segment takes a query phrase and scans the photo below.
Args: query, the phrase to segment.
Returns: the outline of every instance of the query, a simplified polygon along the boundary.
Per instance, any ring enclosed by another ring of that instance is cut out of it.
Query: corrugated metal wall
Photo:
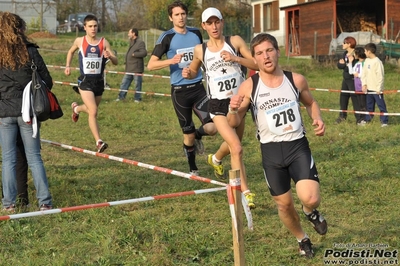
[[[40,17],[42,6],[40,1],[33,3],[29,0],[7,0],[9,1],[0,0],[0,10],[15,13],[22,17],[26,22],[29,27],[32,21],[37,21]],[[53,1],[43,1],[43,24],[44,30],[48,31],[56,35],[57,25],[58,23],[56,18],[57,14],[56,7],[56,3]]]

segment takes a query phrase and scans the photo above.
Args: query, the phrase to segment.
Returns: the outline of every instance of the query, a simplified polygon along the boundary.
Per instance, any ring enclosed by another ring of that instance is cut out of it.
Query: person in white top
[[[203,64],[208,85],[207,89],[210,100],[208,106],[208,110],[219,133],[225,141],[215,155],[208,155],[208,163],[214,168],[216,176],[223,176],[223,171],[218,172],[221,165],[222,158],[231,153],[231,168],[240,170],[241,184],[242,191],[248,202],[249,208],[255,208],[254,199],[254,194],[250,192],[248,187],[245,169],[242,158],[243,154],[241,143],[244,127],[244,120],[238,125],[236,130],[229,125],[226,116],[228,112],[229,98],[236,94],[240,84],[244,81],[245,75],[241,70],[241,66],[257,70],[257,67],[252,59],[251,53],[243,39],[237,35],[225,38],[223,34],[223,26],[224,24],[222,15],[218,9],[211,7],[204,10],[202,14],[202,28],[207,31],[210,40],[206,43],[195,46],[193,60],[190,65],[182,70],[182,77],[189,79],[195,78],[200,68]]]
[[[373,43],[367,43],[364,47],[367,58],[365,61],[363,71],[361,78],[362,84],[362,88],[363,92],[374,92],[379,94],[367,94],[367,112],[374,112],[375,107],[375,103],[376,103],[381,113],[387,113],[386,103],[385,102],[383,93],[384,87],[384,67],[382,61],[376,56],[377,46]],[[380,118],[382,128],[388,126],[388,115],[381,115]],[[369,115],[366,115],[366,122],[370,122],[373,116]]]
[[[311,94],[305,77],[299,74],[281,70],[278,64],[280,53],[279,47],[275,37],[266,33],[262,33],[254,37],[250,45],[251,52],[259,68],[259,73],[252,76],[242,83],[237,94],[232,97],[230,103],[230,108],[233,112],[228,113],[228,119],[231,124],[237,124],[250,107],[257,127],[257,137],[260,141],[263,167],[265,178],[271,194],[277,206],[280,219],[297,240],[299,245],[300,254],[309,258],[314,256],[311,240],[302,228],[299,216],[294,206],[294,202],[291,190],[291,180],[295,182],[297,196],[303,206],[302,210],[317,232],[322,235],[327,234],[327,222],[317,209],[321,201],[318,173],[312,156],[308,141],[306,137],[300,110],[300,101],[305,107],[312,120],[315,135],[323,136],[325,132],[325,126],[322,119],[319,106]]]

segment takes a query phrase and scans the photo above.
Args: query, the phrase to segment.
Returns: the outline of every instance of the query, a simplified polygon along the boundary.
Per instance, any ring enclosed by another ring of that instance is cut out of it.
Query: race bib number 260
[[[99,74],[101,73],[101,69],[102,59],[101,57],[97,58],[85,58],[81,61],[83,61],[83,70],[84,74]]]

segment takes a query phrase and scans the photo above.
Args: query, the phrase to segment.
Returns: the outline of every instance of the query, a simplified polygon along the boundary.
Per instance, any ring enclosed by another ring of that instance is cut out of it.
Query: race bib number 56
[[[177,54],[181,54],[183,55],[181,60],[179,64],[178,63],[179,68],[183,68],[188,67],[193,59],[194,51],[194,47],[188,47],[190,48],[177,49]]]

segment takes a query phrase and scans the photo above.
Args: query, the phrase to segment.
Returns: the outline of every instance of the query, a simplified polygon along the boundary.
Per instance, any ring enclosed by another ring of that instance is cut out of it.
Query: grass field
[[[326,236],[318,236],[302,216],[302,224],[314,244],[316,256],[311,260],[299,257],[295,238],[282,226],[263,177],[259,147],[255,134],[255,128],[249,115],[243,142],[245,163],[250,187],[256,194],[257,209],[253,210],[254,231],[244,230],[246,264],[255,266],[272,265],[324,265],[324,251],[336,248],[342,244],[385,244],[388,251],[400,248],[399,230],[400,178],[399,166],[400,122],[398,116],[391,116],[388,128],[381,128],[377,118],[364,128],[356,125],[354,115],[349,114],[347,121],[339,125],[333,124],[339,113],[324,111],[323,116],[327,128],[325,137],[313,136],[310,120],[303,110],[305,124],[309,132],[308,137],[321,179],[322,202],[319,209],[328,221],[329,229]],[[0,223],[0,265],[233,265],[232,228],[226,193],[222,191],[205,194],[42,216],[4,221]],[[208,184],[43,143],[42,154],[48,177],[55,208],[118,201],[216,187]],[[182,150],[182,135],[169,97],[145,94],[140,105],[133,102],[133,93],[129,93],[126,102],[115,102],[118,90],[106,90],[98,115],[102,138],[110,144],[105,153],[115,156],[183,172],[189,171]],[[53,89],[62,105],[65,115],[59,120],[43,122],[40,138],[89,150],[96,150],[84,113],[76,124],[71,121],[70,103],[74,101],[81,103],[80,97],[67,85],[55,85]],[[310,87],[340,89],[341,73],[334,65],[317,65],[308,60],[281,57],[283,68],[302,73],[307,77]],[[48,65],[64,66],[66,52],[74,39],[65,37],[56,39],[36,39],[42,49],[41,53]],[[143,86],[144,92],[170,93],[168,79],[145,76]],[[339,109],[339,94],[335,92],[312,91],[321,108]],[[399,70],[386,64],[386,90],[398,90]],[[399,94],[385,95],[389,113],[400,113]],[[60,69],[49,68],[54,80],[75,83],[78,71],[67,78]],[[222,140],[219,136],[205,137],[206,154],[215,152]],[[206,163],[206,157],[198,157],[197,161],[201,176],[214,179],[213,172]],[[119,88],[122,74],[107,74],[107,81],[113,89]],[[31,178],[29,184],[31,204],[29,211],[37,211],[35,191]],[[120,65],[107,66],[107,70],[124,71],[122,52],[127,48],[122,48],[119,52]],[[169,75],[167,70],[145,73],[151,74]],[[223,162],[229,170],[229,157]],[[296,206],[300,211],[300,204],[296,199]],[[76,56],[72,65],[77,66]]]

